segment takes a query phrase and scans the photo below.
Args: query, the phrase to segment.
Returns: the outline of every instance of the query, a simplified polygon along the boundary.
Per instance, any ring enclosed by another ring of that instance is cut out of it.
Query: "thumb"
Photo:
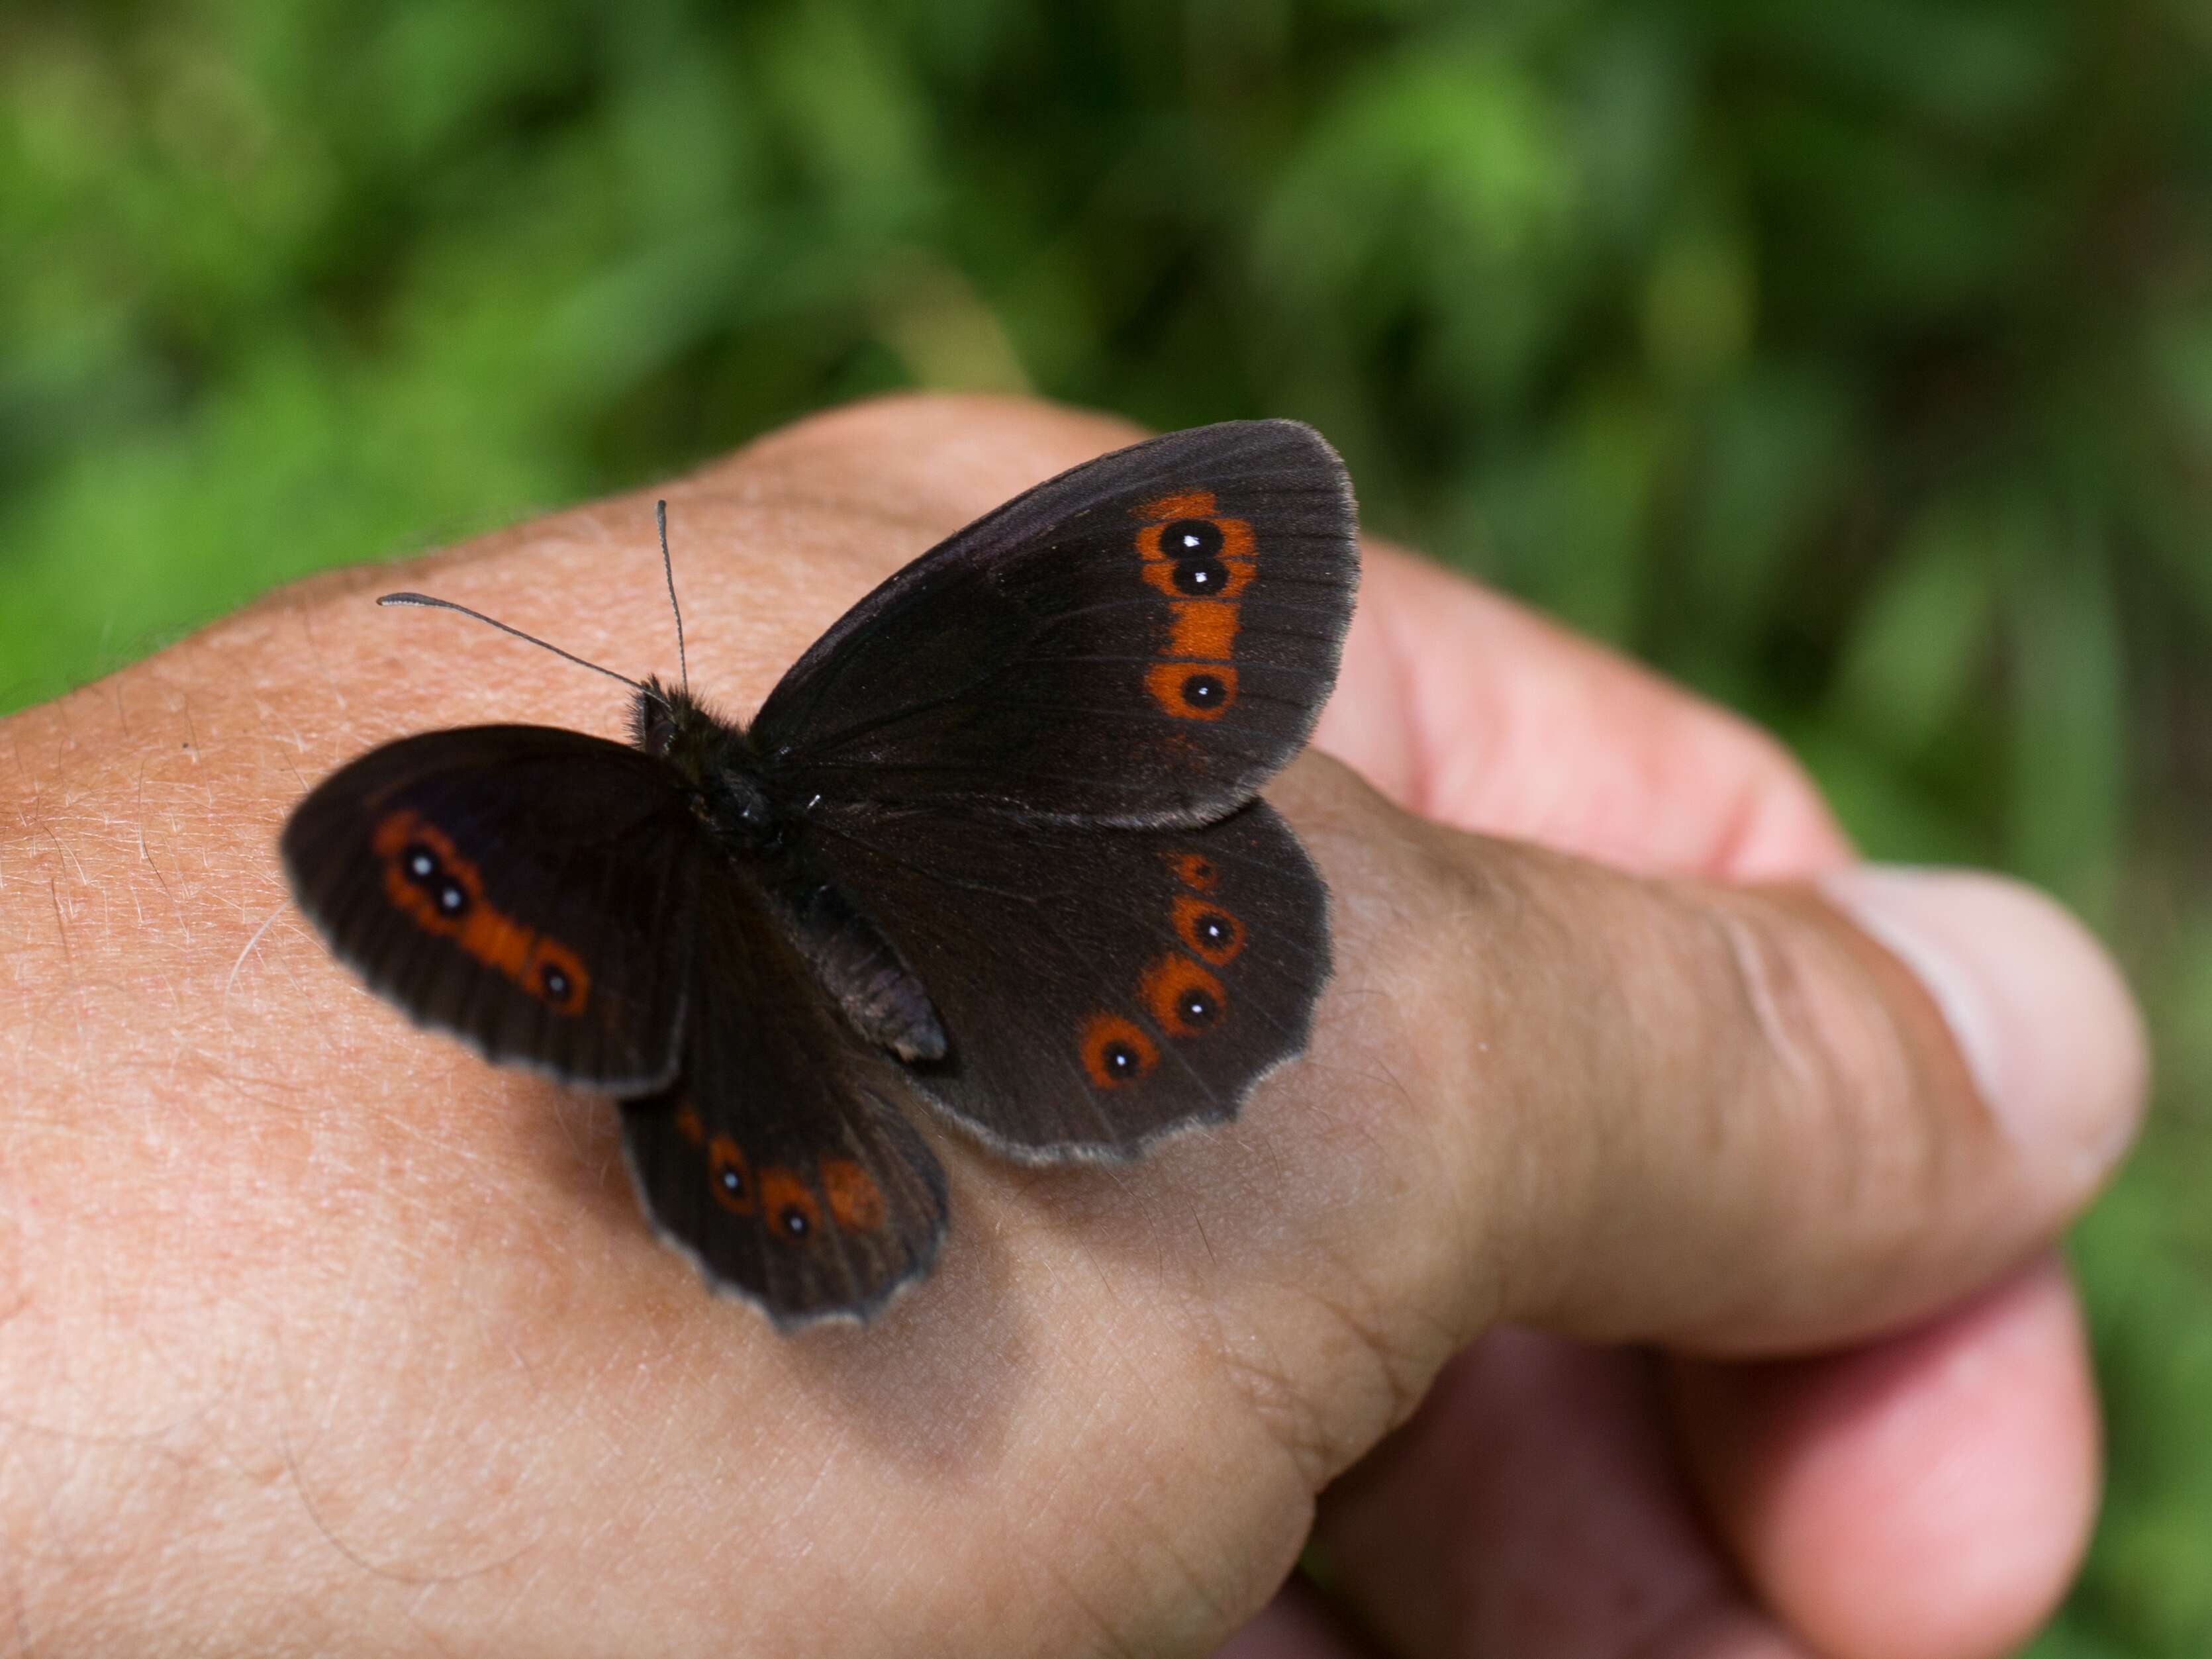
[[[2045,896],[1992,875],[1860,868],[1808,885],[1750,889],[1637,878],[1531,847],[1460,834],[1402,816],[1333,769],[1309,763],[1278,789],[1336,891],[1341,989],[1308,1071],[1323,1146],[1352,1147],[1361,1194],[1389,1193],[1387,1227],[1371,1202],[1322,1206],[1322,1256],[1351,1273],[1378,1342],[1396,1351],[1399,1389],[1491,1322],[1510,1319],[1595,1339],[1651,1340],[1711,1353],[1775,1352],[1850,1340],[1944,1304],[2030,1255],[2087,1200],[2124,1150],[2137,1119],[2146,1071],[2141,1019],[2117,970],[2087,931]]]

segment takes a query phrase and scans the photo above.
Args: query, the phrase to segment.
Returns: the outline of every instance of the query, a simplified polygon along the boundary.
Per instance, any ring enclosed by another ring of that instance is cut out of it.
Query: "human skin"
[[[618,734],[626,693],[458,618],[376,611],[373,592],[415,586],[480,608],[633,674],[673,663],[644,494],[558,514],[405,566],[307,581],[112,678],[7,720],[0,760],[0,1639],[27,1653],[1124,1653],[1352,1654],[1353,1625],[1401,1653],[1960,1658],[2000,1652],[2045,1616],[2075,1564],[2096,1492],[2095,1414],[2072,1294],[2048,1247],[2124,1149],[2142,1094],[2142,1036],[2127,993],[2087,936],[2042,900],[1984,878],[1866,874],[1787,757],[1753,729],[1452,576],[1372,547],[1342,679],[1316,745],[1269,787],[1332,885],[1337,962],[1307,1057],[1265,1082],[1237,1124],[1177,1139],[1128,1169],[1017,1170],[926,1124],[951,1175],[953,1228],[935,1272],[872,1323],[780,1337],[654,1243],[627,1187],[610,1104],[484,1064],[363,992],[289,905],[272,849],[284,812],[314,779],[370,744],[428,726],[522,719]],[[884,574],[1017,489],[1134,435],[1117,423],[1023,402],[915,398],[856,406],[793,427],[666,490],[695,688],[743,715],[811,638]],[[1334,1602],[1282,1581],[1313,1532]]]

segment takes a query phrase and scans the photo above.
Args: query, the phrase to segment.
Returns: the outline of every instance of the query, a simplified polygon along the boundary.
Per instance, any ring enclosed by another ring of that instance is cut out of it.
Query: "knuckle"
[[[1305,1493],[1316,1493],[1368,1448],[1410,1416],[1455,1341],[1449,1332],[1408,1330],[1406,1313],[1367,1284],[1350,1263],[1331,1263],[1326,1271],[1307,1273],[1297,1284],[1279,1285],[1274,1309],[1213,1334],[1214,1362],[1268,1443],[1284,1455]]]

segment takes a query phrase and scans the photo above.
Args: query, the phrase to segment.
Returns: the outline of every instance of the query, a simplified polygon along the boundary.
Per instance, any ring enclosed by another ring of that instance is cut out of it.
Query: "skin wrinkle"
[[[1204,1285],[1195,1288],[1193,1318],[1204,1342],[1226,1375],[1238,1382],[1247,1413],[1267,1429],[1271,1440],[1288,1456],[1310,1490],[1315,1490],[1348,1461],[1347,1441],[1363,1441],[1381,1430],[1370,1425],[1341,1435],[1323,1435],[1310,1411],[1301,1413],[1296,1401],[1270,1405],[1268,1395],[1253,1391],[1265,1383],[1266,1373],[1249,1374],[1239,1342],[1260,1338],[1261,1328],[1247,1322],[1243,1334],[1232,1337],[1206,1300]],[[1376,1322],[1354,1315],[1349,1299],[1331,1297],[1309,1284],[1274,1286],[1323,1312],[1352,1337],[1352,1347],[1370,1356],[1383,1385],[1376,1392],[1384,1402],[1376,1416],[1384,1426],[1403,1419],[1418,1389],[1410,1380],[1420,1364],[1373,1346],[1382,1340]],[[1386,1306],[1389,1298],[1370,1285],[1362,1285],[1340,1252],[1323,1249],[1322,1255],[1346,1285],[1359,1285],[1352,1294],[1367,1305]],[[1352,1132],[1370,1141],[1376,1135],[1374,1125],[1364,1119],[1347,1120]],[[1369,1208],[1346,1197],[1337,1208],[1357,1221]],[[1447,1352],[1452,1339],[1438,1332],[1436,1352]],[[1270,1145],[1267,1152],[1280,1168],[1280,1152]]]
[[[1431,1068],[1421,1092],[1431,1098],[1454,1103],[1437,1121],[1448,1124],[1450,1113],[1478,1110],[1490,1032],[1502,1023],[1494,999],[1495,975],[1485,971],[1484,940],[1496,940],[1512,920],[1514,894],[1510,884],[1471,881],[1438,860],[1430,864],[1441,891],[1459,902],[1421,918],[1402,914],[1386,929],[1370,929],[1370,934],[1391,939],[1418,939],[1432,934],[1452,942],[1446,951],[1460,959],[1449,968],[1413,971],[1407,984],[1377,994],[1412,999],[1425,986],[1450,984],[1474,988],[1435,1012],[1413,1015],[1413,1028],[1452,1034],[1457,1041]],[[1451,1182],[1449,1201],[1439,1206],[1443,1224],[1452,1231],[1439,1242],[1442,1250],[1466,1263],[1489,1262],[1489,1284],[1474,1304],[1504,1310],[1504,1278],[1511,1253],[1480,1248],[1486,1234],[1492,1245],[1503,1207],[1495,1200],[1498,1165],[1447,1154],[1431,1162]],[[1415,1091],[1400,1078],[1386,1051],[1377,1048],[1372,1059],[1410,1122],[1421,1122]],[[1374,971],[1363,963],[1359,969],[1371,978]]]
[[[1185,1622],[1199,1628],[1231,1629],[1249,1604],[1231,1606],[1229,1598],[1237,1597],[1242,1587],[1231,1574],[1217,1567],[1211,1577],[1199,1558],[1200,1547],[1195,1540],[1186,1546],[1175,1526],[1163,1523],[1164,1504],[1157,1480],[1148,1487],[1133,1491],[1119,1506],[1129,1520],[1124,1528],[1143,1557],[1164,1559],[1177,1581],[1171,1597],[1187,1609]],[[1225,1549],[1216,1553],[1228,1557],[1235,1553]]]
[[[1808,1167],[1821,1197],[1809,1210],[1827,1228],[1854,1231],[1867,1251],[1863,1295],[1879,1301],[1891,1266],[1929,1248],[1924,1217],[1944,1217],[1961,1238],[1971,1238],[1982,1220],[1958,1203],[1962,1156],[1984,1127],[1969,1117],[1949,1133],[1902,1137],[1889,1131],[1901,1104],[1921,1086],[1917,1080],[1929,1060],[1884,1001],[1866,995],[1869,959],[1838,951],[1836,934],[1784,923],[1771,943],[1802,991],[1787,1044],[1807,1056],[1809,1087],[1778,1097],[1793,1109],[1780,1122],[1798,1162]],[[1795,1230],[1805,1224],[1800,1213],[1776,1215],[1777,1229]],[[1784,1001],[1779,1010],[1789,1018],[1793,1004]]]
[[[1743,1006],[1753,1027],[1787,1077],[1802,1090],[1814,1086],[1820,1073],[1813,1054],[1801,1039],[1808,1013],[1790,957],[1777,948],[1771,936],[1726,907],[1709,911],[1735,969]]]
[[[1832,1209],[1848,1216],[1881,1215],[1893,1207],[1894,1174],[1875,1168],[1875,1155],[1921,1157],[1926,1174],[1905,1183],[1922,1204],[1933,1207],[1936,1194],[1929,1182],[1941,1139],[1918,1137],[1910,1148],[1881,1132],[1884,1118],[1879,1103],[1897,1101],[1910,1092],[1911,1065],[1903,1053],[1904,1039],[1890,1021],[1864,1018],[1865,1000],[1838,994],[1842,987],[1821,982],[1850,972],[1849,964],[1836,961],[1820,940],[1807,938],[1794,946],[1777,942],[1782,957],[1812,975],[1808,992],[1797,1000],[1796,1027],[1773,1052],[1794,1051],[1806,1054],[1808,1089],[1793,1101],[1812,1121],[1812,1139],[1831,1154],[1822,1161]],[[1861,1011],[1849,1031],[1838,1020],[1844,1009]]]
[[[1319,1490],[1314,1474],[1327,1464],[1330,1455],[1316,1414],[1299,1396],[1290,1372],[1259,1330],[1230,1333],[1217,1316],[1209,1337],[1221,1373],[1240,1392],[1245,1409],[1276,1446],[1284,1452],[1308,1490]],[[1263,1351],[1267,1364],[1246,1351],[1253,1349]]]
[[[1143,1563],[1164,1555],[1181,1582],[1183,1599],[1195,1598],[1211,1615],[1211,1623],[1225,1629],[1235,1617],[1191,1555],[1178,1545],[1173,1528],[1159,1524],[1173,1516],[1172,1506],[1155,1497],[1156,1479],[1116,1499],[1102,1488],[1093,1501],[1097,1507],[1112,1504],[1129,1520],[1123,1527],[1094,1523],[1081,1529],[1085,1534],[1108,1537],[1119,1534],[1130,1539],[1128,1565],[1114,1577],[1116,1583],[1152,1582],[1156,1577]],[[1089,1389],[1089,1403],[1065,1438],[1079,1445],[1092,1428],[1113,1429],[1109,1402],[1120,1392],[1109,1385],[1109,1374],[1144,1377],[1147,1392],[1158,1396],[1157,1381],[1140,1358],[1108,1341],[1086,1340],[1079,1369]],[[1185,1285],[1171,1285],[1152,1300],[1154,1308],[1174,1307],[1174,1325],[1186,1330],[1202,1322],[1193,1310],[1203,1293]],[[1053,1497],[1067,1486],[1081,1459],[1071,1457],[1057,1464],[1040,1509],[1049,1509]],[[1210,1413],[1187,1402],[1169,1410],[1152,1413],[1152,1420],[1162,1424],[1205,1419]],[[1248,1455],[1237,1458],[1238,1479],[1249,1486],[1261,1486]],[[1223,1379],[1203,1370],[1192,1380],[1211,1387]],[[1068,1583],[1048,1559],[1043,1568],[1057,1582]],[[1152,1461],[1171,1468],[1175,1460],[1171,1455]],[[1156,1332],[1164,1328],[1156,1316],[1149,1325]],[[1091,1609],[1088,1591],[1080,1595],[1086,1610]],[[1093,1517],[1106,1511],[1094,1506]]]
[[[1442,1332],[1443,1340],[1419,1357],[1396,1352],[1412,1344],[1387,1339],[1380,1327],[1378,1313],[1360,1313],[1348,1298],[1331,1297],[1310,1283],[1293,1291],[1304,1310],[1322,1313],[1341,1335],[1334,1343],[1325,1337],[1315,1345],[1340,1352],[1346,1346],[1367,1362],[1364,1375],[1374,1379],[1370,1386],[1346,1385],[1343,1395],[1372,1401],[1357,1413],[1338,1411],[1348,1421],[1332,1433],[1324,1432],[1309,1408],[1296,1439],[1279,1443],[1310,1492],[1316,1492],[1353,1461],[1348,1445],[1370,1443],[1408,1418],[1423,1393],[1422,1372],[1432,1368],[1437,1353],[1448,1353],[1458,1342],[1457,1332]]]
[[[1425,1008],[1437,970],[1401,959],[1378,965],[1354,961],[1344,971],[1352,980],[1375,982],[1376,1012],[1403,1021],[1409,1029],[1449,1035],[1463,1058],[1431,1066],[1438,1080],[1426,1085],[1431,1097],[1451,1098],[1462,1080],[1477,1074],[1472,1062],[1486,1022],[1455,1006],[1431,1013]],[[1346,1142],[1349,1154],[1331,1157],[1330,1166],[1348,1171],[1395,1161],[1395,1147],[1410,1133],[1428,1139],[1428,1115],[1418,1110],[1398,1116],[1373,1109],[1326,1115],[1316,1126],[1332,1150]],[[1389,1095],[1410,1107],[1415,1096],[1386,1058],[1389,1045],[1360,1042],[1346,1027],[1353,1023],[1347,1013],[1329,1014],[1318,1032],[1316,1069],[1365,1081],[1377,1075],[1387,1081]],[[1474,1195],[1479,1163],[1454,1172],[1463,1176],[1455,1201],[1437,1206],[1443,1226],[1423,1243],[1428,1253],[1473,1261],[1455,1241],[1459,1225],[1477,1226],[1498,1207]],[[1357,1237],[1369,1232],[1374,1216],[1395,1213],[1395,1195],[1353,1187],[1332,1194],[1327,1214]],[[1420,936],[1409,913],[1384,912],[1392,919],[1355,930],[1395,939]],[[1403,1294],[1382,1284],[1362,1285],[1360,1294],[1376,1307],[1403,1304]],[[1343,1266],[1344,1251],[1324,1238],[1308,1243],[1334,1266]],[[1372,1087],[1341,1091],[1348,1102],[1370,1098]],[[1456,939],[1463,929],[1449,922],[1433,932]],[[1396,1368],[1393,1355],[1374,1356],[1387,1374]],[[1384,1132],[1395,1121],[1406,1126],[1392,1135]]]
[[[1546,1006],[1583,1006],[1587,1041],[1557,1057],[1552,1073],[1533,1081],[1507,1075],[1499,1081],[1504,1100],[1486,1103],[1514,1115],[1490,1139],[1506,1147],[1518,1181],[1503,1183],[1518,1204],[1499,1224],[1502,1236],[1517,1242],[1504,1254],[1502,1273],[1529,1299],[1497,1309],[1498,1317],[1513,1320],[1540,1319],[1559,1312],[1569,1291],[1572,1260],[1566,1241],[1602,1234],[1594,1207],[1601,1205],[1618,1137],[1601,1132],[1562,1149],[1542,1132],[1555,1097],[1590,1102],[1601,1111],[1620,1110],[1620,1101],[1607,1099],[1607,1079],[1638,1076],[1633,1067],[1610,1071],[1601,1060],[1632,1028],[1613,1001],[1620,989],[1608,980],[1594,988],[1565,975],[1576,952],[1576,927],[1545,898],[1522,886],[1501,884],[1492,902],[1488,958],[1505,962],[1548,964],[1536,971],[1550,983],[1519,987]],[[1498,1030],[1497,1058],[1510,1066],[1511,1017],[1468,1024],[1463,1036],[1468,1066],[1493,1023]],[[1606,1006],[1586,1006],[1594,995]],[[1480,1092],[1470,1109],[1482,1109]]]
[[[1872,1200],[1879,1202],[1881,1186],[1871,1157],[1878,1143],[1866,1132],[1879,1128],[1869,1104],[1903,1085],[1902,1076],[1878,1079],[1869,1074],[1886,1068],[1876,1066],[1859,1068],[1856,1079],[1845,1056],[1856,1046],[1852,1038],[1835,1030],[1820,1012],[1823,999],[1816,985],[1796,1000],[1790,1025],[1777,1029],[1759,1028],[1760,1035],[1777,1058],[1802,1057],[1802,1089],[1781,1095],[1801,1124],[1798,1139],[1809,1139],[1827,1150],[1823,1172],[1831,1202],[1844,1214],[1862,1213]],[[1801,960],[1778,941],[1769,941],[1783,961]]]
[[[1134,1491],[1118,1507],[1127,1519],[1119,1529],[1133,1539],[1133,1566],[1156,1594],[1177,1610],[1173,1624],[1183,1633],[1178,1647],[1196,1648],[1200,1632],[1227,1632],[1254,1604],[1237,1566],[1237,1557],[1245,1553],[1223,1548],[1210,1580],[1195,1544],[1183,1545],[1178,1528],[1161,1519],[1167,1506],[1155,1489]],[[1134,1645],[1134,1637],[1118,1637],[1113,1639],[1114,1650]],[[1294,1547],[1282,1553],[1285,1571],[1295,1553]],[[1157,1564],[1164,1560],[1168,1570],[1166,1584]],[[1268,1577],[1270,1586],[1280,1577],[1279,1573]]]
[[[1508,1231],[1510,1216],[1534,1209],[1534,1200],[1524,1194],[1517,1203],[1501,1201],[1498,1195],[1509,1190],[1515,1173],[1532,1169],[1530,1162],[1509,1148],[1490,1166],[1486,1202],[1472,1166],[1459,1170],[1455,1200],[1446,1208],[1446,1219],[1456,1231],[1455,1248],[1462,1261],[1483,1264],[1486,1282],[1475,1304],[1491,1311],[1477,1323],[1486,1328],[1523,1303],[1524,1294],[1513,1277],[1516,1256]],[[1483,1076],[1492,1043],[1480,1030],[1469,1030],[1463,1051],[1462,1075],[1471,1079]],[[1386,1059],[1376,1061],[1397,1099],[1411,1109],[1414,1093],[1396,1074]],[[1455,1090],[1446,1095],[1462,1112],[1480,1109],[1472,1090],[1462,1102]],[[1440,1324],[1436,1335],[1448,1339],[1454,1332]],[[1446,1164],[1448,1180],[1456,1166]],[[1480,985],[1487,976],[1478,975],[1474,982]]]
[[[527,1545],[520,1545],[504,1556],[477,1566],[436,1572],[412,1571],[372,1559],[341,1537],[322,1511],[288,1438],[283,1442],[283,1453],[291,1487],[300,1500],[300,1508],[328,1546],[351,1566],[366,1576],[391,1583],[421,1589],[446,1586],[496,1573],[527,1553]]]
[[[1735,1085],[1697,1102],[1703,1127],[1697,1138],[1714,1168],[1736,1167],[1764,1162],[1763,1152],[1778,1133],[1789,1136],[1795,1108],[1833,1097],[1822,1090],[1801,1097],[1777,1082],[1759,1060],[1770,1055],[1779,1067],[1783,1051],[1770,1048],[1753,1012],[1753,1000],[1742,979],[1734,938],[1712,925],[1711,908],[1698,894],[1678,889],[1662,894],[1660,902],[1680,920],[1702,948],[1681,965],[1687,1006],[1701,1012],[1685,1027],[1668,1018],[1658,1031],[1655,1065],[1670,1077],[1682,1070],[1686,1052],[1731,1055]],[[1759,1305],[1778,1294],[1759,1259],[1748,1255],[1734,1262],[1734,1271],[1716,1279],[1715,1300]],[[1753,1226],[1765,1209],[1790,1203],[1786,1194],[1775,1194],[1770,1204],[1751,1206],[1744,1225]],[[1816,1066],[1808,1075],[1822,1075]],[[1648,1023],[1653,1011],[1642,1011]]]
[[[1262,1326],[1247,1320],[1234,1332],[1228,1327],[1228,1310],[1206,1283],[1179,1287],[1176,1298],[1182,1326],[1212,1359],[1212,1370],[1225,1380],[1241,1401],[1245,1415],[1260,1429],[1263,1439],[1285,1458],[1287,1489],[1309,1495],[1320,1488],[1312,1472],[1329,1458],[1317,1414],[1301,1401]],[[1248,1353],[1255,1347],[1265,1352],[1273,1366],[1257,1365]],[[1297,1529],[1303,1534],[1310,1518],[1310,1496],[1304,1505],[1308,1513]],[[1146,1388],[1157,1392],[1149,1377]]]

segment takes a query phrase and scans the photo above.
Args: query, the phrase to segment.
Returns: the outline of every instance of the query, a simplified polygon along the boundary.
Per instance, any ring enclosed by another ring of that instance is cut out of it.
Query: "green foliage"
[[[1030,388],[1170,425],[1267,411],[1312,418],[1346,451],[1373,525],[1434,548],[1776,725],[1808,757],[1873,854],[2000,862],[2056,887],[2118,938],[2158,1013],[2166,1113],[2154,1149],[2080,1237],[2113,1419],[2113,1499],[2084,1584],[2044,1654],[2200,1654],[2212,1644],[2212,1238],[2199,1201],[2212,1153],[2191,1104],[2212,1080],[2212,893],[2204,853],[2212,759],[2212,24],[2195,0],[1206,0],[1040,7],[1008,0],[830,0],[738,7],[586,0],[198,0],[194,4],[18,5],[0,18],[0,707],[48,696],[299,572],[429,544],[551,504],[656,477],[829,401],[904,383]]]

